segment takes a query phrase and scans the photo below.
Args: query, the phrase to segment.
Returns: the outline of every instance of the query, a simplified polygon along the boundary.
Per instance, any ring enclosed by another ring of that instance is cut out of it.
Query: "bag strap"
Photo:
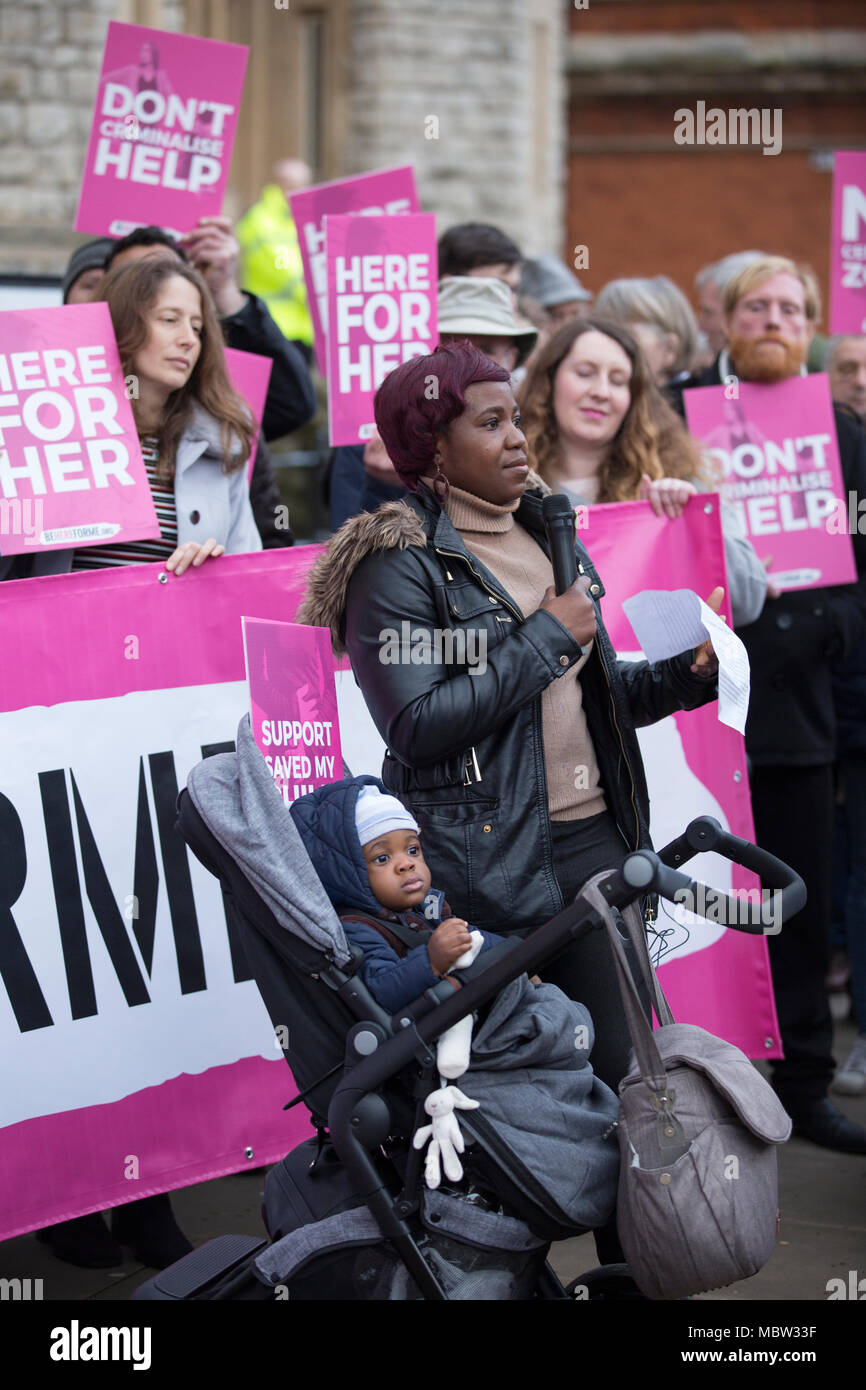
[[[341,923],[354,922],[368,926],[375,930],[396,950],[398,955],[403,955],[399,947],[413,949],[420,945],[426,945],[433,932],[428,928],[413,929],[396,920],[383,921],[361,911],[352,909],[339,914]]]
[[[653,965],[646,939],[646,930],[638,903],[632,903],[620,913],[627,931],[652,1002],[653,1007],[660,1026],[674,1023],[675,1019]]]
[[[609,904],[602,894],[599,885],[610,875],[609,869],[587,880],[577,897],[593,908],[601,917],[612,951],[626,1019],[636,1058],[643,1080],[654,1089],[666,1091],[667,1085],[666,1071],[654,1039],[652,1030],[645,1016],[627,957]],[[670,1012],[665,1000],[663,1008]]]

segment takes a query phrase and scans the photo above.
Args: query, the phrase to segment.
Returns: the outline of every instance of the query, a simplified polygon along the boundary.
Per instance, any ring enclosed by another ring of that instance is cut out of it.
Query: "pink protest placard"
[[[332,445],[354,444],[369,438],[374,428],[373,398],[384,377],[402,362],[431,352],[437,343],[437,252],[434,214],[419,213],[396,217],[329,216],[325,218],[328,274],[328,368],[327,375],[330,441]]]
[[[717,497],[705,495],[692,499],[677,520],[655,516],[648,501],[598,505],[585,509],[579,533],[606,589],[600,604],[606,629],[620,659],[640,659],[643,655],[622,607],[624,600],[648,588],[691,589],[705,599],[718,584],[727,590],[721,613],[731,623],[726,565]],[[695,1023],[737,1045],[752,1058],[782,1056],[766,941],[692,914],[681,905],[662,900],[649,946],[677,1022]],[[711,814],[726,830],[753,842],[754,836],[744,737],[719,720],[716,702],[691,712],[684,711],[637,731],[650,794],[650,834],[658,850],[677,836],[696,816]],[[688,863],[688,875],[747,903],[759,890],[754,874],[711,853],[697,856]]]
[[[224,349],[230,381],[235,390],[245,399],[253,414],[256,430],[251,446],[248,464],[248,478],[251,482],[266,397],[273,363],[272,358],[228,347]]]
[[[242,623],[253,736],[286,805],[327,782],[341,779],[343,774],[335,681],[329,631],[317,628],[243,616]]]
[[[834,157],[830,284],[830,333],[835,334],[866,334],[866,151],[836,151]]]
[[[3,312],[0,316],[3,350],[0,354],[0,554],[8,555],[159,537],[160,533],[107,304],[101,303]]]
[[[320,373],[325,376],[327,368],[327,276],[324,221],[326,215],[346,214],[377,216],[418,212],[419,206],[412,166],[402,166],[342,179],[308,188],[292,194],[289,201],[297,229],[309,303],[317,307],[312,312],[317,363]]]
[[[74,228],[79,231],[121,237],[139,225],[157,224],[179,236],[190,230],[201,216],[220,214],[228,175],[248,53],[248,47],[112,21],[109,25]]]
[[[770,579],[780,590],[801,589],[855,582],[856,572],[851,539],[847,532],[847,506],[828,379],[823,373],[768,384],[740,382],[734,387],[723,385],[686,390],[684,398],[689,429],[704,445],[705,456],[723,496],[737,508],[743,524],[761,559],[769,558]]]

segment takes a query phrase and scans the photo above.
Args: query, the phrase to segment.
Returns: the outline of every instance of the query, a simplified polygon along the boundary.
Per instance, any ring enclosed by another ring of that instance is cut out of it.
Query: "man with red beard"
[[[807,885],[808,901],[800,913],[768,939],[775,995],[785,1059],[773,1063],[773,1084],[793,1120],[795,1133],[829,1148],[866,1155],[866,1130],[843,1115],[827,1098],[835,1066],[832,1054],[833,1028],[825,984],[829,961],[834,799],[833,775],[836,735],[832,687],[833,670],[866,632],[866,536],[853,536],[859,580],[855,584],[779,593],[771,588],[759,619],[739,630],[751,662],[751,701],[746,730],[756,842],[798,870]],[[742,270],[726,287],[724,301],[728,345],[705,373],[683,384],[685,388],[739,380],[772,383],[806,372],[805,359],[820,313],[820,294],[813,272],[781,257],[765,257]],[[866,433],[849,412],[834,410],[845,490],[866,498]]]

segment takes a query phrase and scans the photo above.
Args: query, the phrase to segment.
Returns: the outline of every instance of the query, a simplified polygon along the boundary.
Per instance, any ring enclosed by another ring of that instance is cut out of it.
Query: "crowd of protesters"
[[[442,345],[470,344],[475,352],[432,358],[456,381],[457,404],[432,412],[437,442],[428,455],[406,446],[406,401],[395,396],[419,369],[404,363],[381,388],[376,407],[377,429],[366,443],[335,450],[322,479],[335,541],[385,502],[407,502],[406,523],[446,515],[460,545],[508,589],[525,622],[546,607],[573,636],[569,667],[581,670],[598,632],[587,595],[553,599],[549,563],[531,533],[537,488],[563,493],[577,505],[645,499],[674,525],[691,495],[715,487],[682,417],[684,389],[730,380],[777,382],[815,367],[829,372],[845,491],[866,497],[866,337],[846,336],[823,344],[823,361],[810,356],[822,312],[816,280],[807,267],[758,251],[736,251],[702,270],[695,281],[696,316],[684,291],[667,277],[617,278],[594,294],[554,255],[530,259],[498,228],[470,222],[445,231],[439,241],[439,334]],[[228,217],[206,217],[181,241],[153,226],[77,248],[63,279],[64,304],[104,301],[114,326],[124,373],[139,384],[131,402],[161,531],[160,540],[0,559],[2,580],[158,560],[179,575],[223,555],[294,544],[266,444],[298,429],[316,414],[311,325],[287,195],[311,177],[299,161],[282,161],[259,201],[234,229]],[[767,579],[771,558],[757,554],[732,508],[722,505],[722,523],[732,615],[751,662],[751,700],[746,736],[757,843],[793,866],[807,882],[808,905],[768,941],[785,1058],[772,1064],[773,1082],[801,1137],[838,1151],[866,1154],[866,1132],[837,1109],[827,1093],[866,1094],[866,535],[852,536],[859,579],[850,585],[780,594]],[[588,709],[581,728],[595,782],[578,796],[552,783],[553,868],[565,893],[581,887],[564,866],[581,862],[581,880],[622,853],[614,764]],[[119,1260],[118,1241],[130,1240],[147,1264],[166,1265],[189,1249],[164,1196],[116,1210],[111,1235],[98,1213],[42,1233],[57,1254],[75,1263],[111,1265]],[[482,391],[503,432],[502,449],[529,459],[513,499],[472,481],[473,442],[462,457],[467,391]],[[627,691],[635,723],[700,704],[711,696],[700,661],[659,680],[657,689]],[[273,365],[249,487],[247,469],[255,424],[229,381],[223,345],[268,356]],[[563,988],[585,1002],[589,974],[605,980],[608,997],[592,1002],[614,1084],[626,1035],[610,1006],[614,987],[598,960],[562,964]],[[851,1055],[836,1073],[828,985],[833,944],[835,980],[849,982],[858,1037]],[[365,582],[352,595],[349,569],[344,576],[345,644],[360,669],[364,664],[363,625],[386,626]],[[545,687],[543,757],[574,730]],[[424,736],[420,707],[388,788],[409,794],[412,752]],[[521,755],[511,733],[502,732],[503,779],[512,778]],[[382,556],[375,568],[386,607],[394,595]],[[371,711],[388,725],[387,702],[412,705],[404,689]],[[528,772],[526,799],[544,795]],[[388,747],[400,757],[401,735],[392,729]]]

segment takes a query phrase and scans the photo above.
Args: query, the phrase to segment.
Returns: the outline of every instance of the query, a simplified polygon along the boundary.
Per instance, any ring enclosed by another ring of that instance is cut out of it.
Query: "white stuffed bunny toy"
[[[477,1109],[480,1103],[464,1095],[456,1086],[447,1084],[463,1075],[469,1065],[473,1024],[471,1013],[441,1035],[437,1045],[437,1066],[443,1086],[429,1095],[423,1107],[433,1122],[418,1129],[413,1139],[413,1146],[420,1150],[429,1138],[430,1143],[425,1162],[425,1178],[428,1188],[435,1189],[441,1184],[441,1168],[449,1180],[456,1182],[464,1176],[458,1155],[464,1152],[465,1145],[454,1109]],[[480,931],[472,931],[472,945],[458,959],[451,968],[462,969],[472,964],[484,944]]]
[[[413,1139],[413,1146],[418,1150],[430,1139],[425,1162],[425,1178],[427,1186],[433,1190],[439,1187],[443,1168],[446,1177],[455,1183],[463,1177],[463,1169],[458,1155],[464,1152],[465,1144],[454,1109],[477,1109],[480,1103],[467,1097],[455,1085],[446,1085],[430,1094],[425,1101],[424,1108],[433,1123],[419,1128]]]

